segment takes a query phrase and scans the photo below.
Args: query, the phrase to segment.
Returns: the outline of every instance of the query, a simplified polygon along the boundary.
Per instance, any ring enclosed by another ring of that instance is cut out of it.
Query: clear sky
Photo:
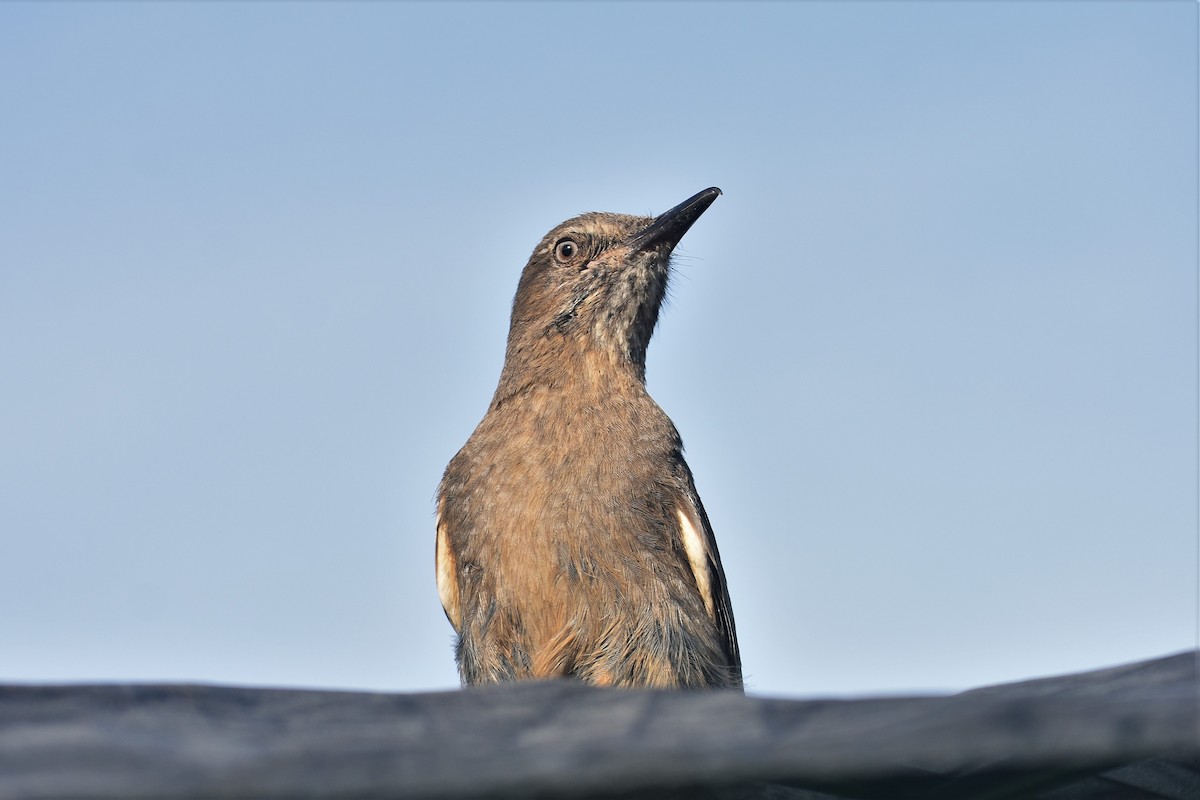
[[[450,633],[433,585],[434,490],[444,467],[484,413],[499,374],[512,292],[531,248],[555,224],[582,211],[659,212],[712,184],[725,192],[684,239],[671,297],[648,355],[648,387],[679,428],[723,554],[751,691],[789,696],[947,690],[1159,656],[1197,643],[1197,6],[1191,2],[809,3],[745,4],[2,3],[0,18],[0,681],[191,681],[405,690],[456,687]]]

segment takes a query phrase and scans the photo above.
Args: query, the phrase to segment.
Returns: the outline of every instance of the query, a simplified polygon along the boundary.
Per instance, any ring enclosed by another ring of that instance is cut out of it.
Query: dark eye
[[[566,263],[571,261],[577,256],[579,249],[575,241],[571,239],[562,239],[555,245],[555,258],[561,263]]]

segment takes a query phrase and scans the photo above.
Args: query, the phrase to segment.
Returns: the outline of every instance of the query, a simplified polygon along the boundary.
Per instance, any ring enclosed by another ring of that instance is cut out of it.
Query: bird
[[[481,422],[447,466],[437,491],[435,572],[440,603],[456,633],[455,659],[463,686],[520,680],[565,678],[599,686],[743,690],[741,659],[726,579],[711,525],[696,489],[677,428],[646,390],[646,353],[668,285],[673,248],[722,192],[711,186],[656,217],[590,212],[560,223],[539,241],[522,272],[513,302],[504,363],[495,393]]]

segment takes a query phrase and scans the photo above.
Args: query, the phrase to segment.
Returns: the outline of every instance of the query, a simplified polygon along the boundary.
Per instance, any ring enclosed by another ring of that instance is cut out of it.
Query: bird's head
[[[671,253],[684,234],[721,192],[715,187],[702,191],[656,218],[606,213],[587,213],[566,221],[551,230],[536,247],[523,271],[514,301],[505,372],[560,364],[562,359],[578,353],[610,356],[616,363],[630,365],[640,377],[644,376],[645,353],[666,291]]]

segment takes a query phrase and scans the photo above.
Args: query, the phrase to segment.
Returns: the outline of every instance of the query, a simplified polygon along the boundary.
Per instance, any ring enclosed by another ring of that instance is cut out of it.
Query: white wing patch
[[[707,545],[703,536],[695,527],[687,514],[682,509],[678,509],[677,514],[679,521],[683,545],[698,588],[709,615],[715,618],[715,611],[712,593]]]
[[[445,613],[452,625],[458,630],[460,625],[459,589],[456,577],[456,562],[450,547],[445,527],[439,519],[437,527],[435,565],[438,594]]]

